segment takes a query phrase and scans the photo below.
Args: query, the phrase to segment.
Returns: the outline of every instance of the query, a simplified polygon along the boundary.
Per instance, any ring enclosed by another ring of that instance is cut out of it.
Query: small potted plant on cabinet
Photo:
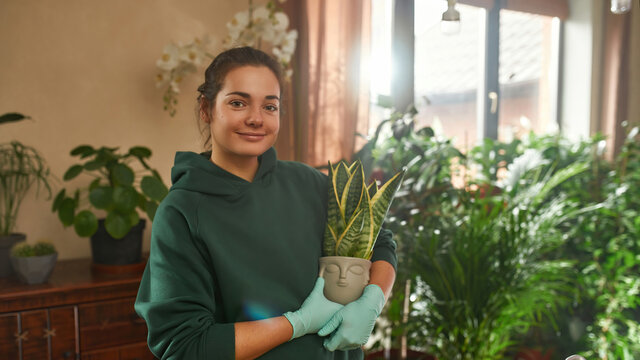
[[[82,163],[73,165],[64,173],[64,180],[68,181],[83,173],[95,178],[87,187],[68,194],[65,188],[57,194],[52,207],[65,227],[72,225],[79,236],[91,238],[92,257],[94,265],[128,265],[141,263],[142,233],[145,226],[145,220],[140,218],[138,210],[143,211],[152,221],[159,202],[167,195],[168,191],[158,172],[147,165],[147,160],[151,155],[149,148],[138,146],[132,147],[124,154],[118,152],[118,148],[102,147],[97,149],[87,145],[81,145],[71,150],[71,155],[81,158]],[[136,161],[143,169],[136,173],[130,165]],[[98,211],[101,218],[93,211]]]
[[[25,242],[16,244],[11,251],[11,264],[20,280],[28,284],[38,284],[46,282],[51,274],[57,260],[57,253],[55,247],[50,242],[40,241],[33,246]]]
[[[402,180],[403,172],[399,172],[378,189],[376,181],[366,185],[362,163],[358,159],[349,166],[343,161],[334,166],[329,162],[328,213],[323,245],[323,255],[320,259],[320,276],[325,279],[325,295],[332,301],[345,304],[357,299],[362,293],[369,280],[370,260],[377,237],[392,200]]]
[[[49,197],[51,193],[49,182],[50,171],[46,162],[36,149],[16,141],[0,144],[0,277],[6,277],[13,273],[9,260],[10,249],[17,243],[26,239],[25,234],[14,232],[20,205],[31,187],[35,185],[38,192],[43,188]],[[21,114],[15,113],[8,113],[0,116],[0,124],[18,121],[29,118]]]

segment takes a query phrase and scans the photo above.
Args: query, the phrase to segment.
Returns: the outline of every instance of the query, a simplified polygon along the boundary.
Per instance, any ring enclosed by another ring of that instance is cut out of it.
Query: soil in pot
[[[359,258],[338,256],[328,256],[319,258],[319,263],[320,267],[319,276],[325,279],[324,295],[330,300],[345,305],[359,298],[362,294],[369,281],[369,276],[371,265],[369,260]]]

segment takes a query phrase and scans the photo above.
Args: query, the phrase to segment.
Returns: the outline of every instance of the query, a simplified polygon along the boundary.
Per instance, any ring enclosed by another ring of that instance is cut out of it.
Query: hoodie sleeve
[[[382,228],[378,235],[378,237],[374,246],[372,255],[371,262],[382,260],[389,262],[397,272],[397,264],[396,243],[393,239],[393,235],[391,231],[387,229]]]
[[[148,329],[148,343],[151,350],[161,360],[176,359],[185,360],[194,359],[233,359],[235,355],[235,342],[234,323],[216,323],[216,308],[214,294],[214,279],[205,257],[203,248],[191,234],[188,223],[180,211],[173,207],[161,205],[154,219],[152,232],[150,256],[140,286],[135,305],[136,312],[146,321]]]

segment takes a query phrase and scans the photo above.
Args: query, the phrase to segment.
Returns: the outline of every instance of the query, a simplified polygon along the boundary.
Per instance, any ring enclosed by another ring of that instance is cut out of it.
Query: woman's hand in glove
[[[375,322],[381,311],[385,302],[385,297],[379,285],[371,284],[366,286],[361,297],[341,308],[317,334],[321,336],[325,336],[333,333],[330,337],[324,341],[324,347],[328,350],[332,351],[339,350],[348,350],[358,348],[366,343],[373,329]]]
[[[332,317],[335,313],[344,307],[343,305],[327,300],[323,293],[324,285],[324,279],[319,276],[312,291],[299,309],[293,312],[288,312],[284,314],[291,324],[293,328],[293,334],[291,339],[297,338],[304,335],[318,332]]]

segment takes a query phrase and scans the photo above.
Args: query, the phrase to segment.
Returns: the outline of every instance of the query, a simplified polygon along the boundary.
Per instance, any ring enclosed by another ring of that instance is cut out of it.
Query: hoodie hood
[[[233,195],[243,190],[252,183],[226,171],[210,161],[211,152],[206,152],[198,154],[193,152],[177,152],[171,172],[172,185],[171,190],[182,189],[212,195]],[[275,169],[277,161],[275,148],[271,148],[258,157],[259,163],[259,167],[254,178],[253,183],[258,183],[264,181],[268,175]]]

